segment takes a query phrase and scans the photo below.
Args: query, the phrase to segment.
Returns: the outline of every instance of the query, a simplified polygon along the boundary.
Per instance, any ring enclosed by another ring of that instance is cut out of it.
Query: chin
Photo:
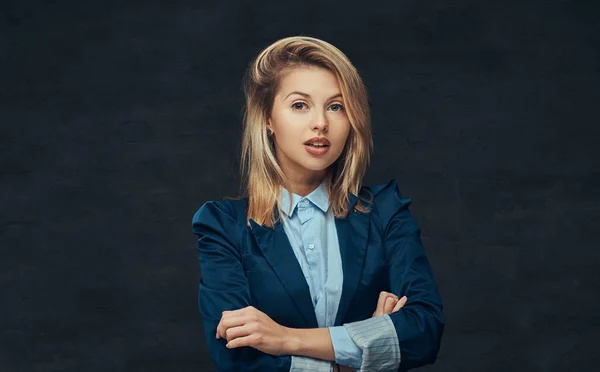
[[[330,167],[334,162],[335,161],[331,161],[324,159],[315,159],[312,161],[308,162],[304,162],[302,165],[303,167],[312,171],[321,171],[326,169]]]

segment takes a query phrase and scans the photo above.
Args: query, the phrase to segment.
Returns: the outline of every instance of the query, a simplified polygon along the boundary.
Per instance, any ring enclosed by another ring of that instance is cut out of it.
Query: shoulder
[[[247,203],[247,198],[242,198],[240,199],[212,200],[207,201],[197,209],[192,218],[192,227],[195,233],[200,227],[218,227],[226,229],[229,228],[237,228],[241,214]]]
[[[365,186],[373,196],[373,212],[382,225],[383,228],[387,230],[391,222],[400,219],[404,221],[403,225],[408,228],[410,224],[414,228],[418,228],[415,224],[408,207],[412,204],[412,198],[402,195],[397,179],[393,178],[386,183],[369,186]]]
[[[412,199],[402,195],[399,185],[396,178],[392,178],[386,183],[368,186],[364,186],[362,190],[368,190],[373,196],[373,203],[380,207],[390,204],[394,205],[399,203],[404,204],[408,203],[409,205],[412,201]]]

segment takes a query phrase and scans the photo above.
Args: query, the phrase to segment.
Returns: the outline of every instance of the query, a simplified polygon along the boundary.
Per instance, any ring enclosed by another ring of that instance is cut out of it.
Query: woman
[[[373,148],[366,90],[355,68],[339,49],[321,40],[302,36],[282,39],[264,49],[249,66],[245,79],[246,106],[242,150],[242,171],[246,180],[245,198],[206,202],[193,216],[193,231],[198,236],[197,245],[202,276],[198,300],[210,354],[220,371],[324,371],[337,370],[388,371],[404,370],[435,362],[444,326],[441,301],[420,238],[420,230],[408,209],[412,199],[402,196],[395,179],[379,186],[360,187]]]

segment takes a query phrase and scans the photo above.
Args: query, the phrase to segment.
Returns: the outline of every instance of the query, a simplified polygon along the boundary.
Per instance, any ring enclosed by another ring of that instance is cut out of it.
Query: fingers
[[[253,334],[250,334],[243,337],[234,338],[226,344],[226,347],[232,349],[230,348],[235,348],[245,346],[250,346],[254,347],[258,345],[259,345],[262,340],[262,336]]]
[[[382,291],[383,294],[385,294],[385,296],[395,298],[393,299],[398,300],[398,296],[393,293],[384,291]],[[381,292],[380,294],[381,297]]]
[[[372,316],[374,317],[393,313],[401,309],[405,305],[407,301],[406,295],[399,299],[395,294],[384,291],[381,291],[379,297],[376,309]]]
[[[385,301],[383,312],[383,314],[388,314],[392,313],[393,310],[395,305],[397,304],[397,300],[392,297],[387,297]]]
[[[255,319],[256,315],[253,311],[254,308],[250,306],[242,309],[230,311],[223,311],[221,319],[217,326],[216,333],[216,339],[226,338],[227,332],[229,328],[240,326],[245,324],[249,320]]]
[[[392,309],[395,305],[398,298],[395,294],[384,291],[381,291],[378,300],[376,308],[374,314],[373,312],[373,317],[378,316],[385,314],[385,311],[386,303],[389,307],[390,305],[387,301],[388,297],[392,303],[388,313],[391,312]]]
[[[230,342],[235,339],[241,337],[247,336],[253,333],[252,331],[252,327],[248,325],[242,325],[244,326],[239,326],[228,328],[225,333],[224,338],[228,341]]]
[[[385,303],[385,301],[387,297],[387,292],[383,291],[381,291],[379,296],[375,311],[374,310],[373,316],[378,316],[382,314]]]
[[[221,322],[219,322],[216,329],[216,339],[220,339],[222,336],[220,330],[221,326]]]
[[[391,312],[393,312],[392,313],[397,311],[405,305],[407,301],[407,297],[405,296],[403,296],[396,304]]]
[[[223,314],[217,326],[216,333],[216,339],[219,339],[224,337],[225,330],[223,327]]]

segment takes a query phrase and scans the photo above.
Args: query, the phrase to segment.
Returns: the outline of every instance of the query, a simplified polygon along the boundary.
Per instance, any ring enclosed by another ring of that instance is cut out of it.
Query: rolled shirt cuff
[[[340,365],[349,366],[355,369],[360,369],[362,358],[362,351],[352,339],[344,326],[337,326],[335,327],[329,327],[330,334],[332,342],[332,345],[334,349],[336,362]]]
[[[301,356],[297,356],[293,355],[291,358],[290,372],[330,372],[332,367],[332,362],[324,360]]]
[[[401,356],[398,338],[395,327],[388,314],[385,315],[345,324],[344,325],[350,337],[362,351],[362,358],[360,370],[365,371],[397,371],[401,361]]]

